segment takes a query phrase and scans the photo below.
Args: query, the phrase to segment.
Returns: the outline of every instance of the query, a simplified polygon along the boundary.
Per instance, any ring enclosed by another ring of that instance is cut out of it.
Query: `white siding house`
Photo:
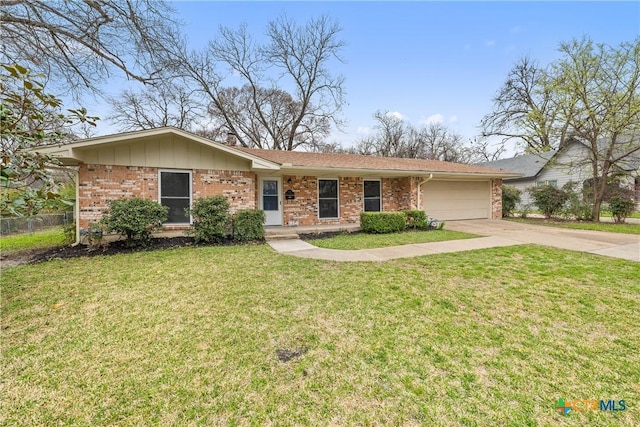
[[[478,166],[495,168],[522,174],[524,176],[517,178],[505,178],[502,183],[515,187],[521,191],[521,202],[516,208],[520,209],[533,203],[528,190],[531,187],[539,185],[550,184],[560,188],[570,181],[578,183],[581,188],[584,181],[592,177],[591,165],[585,161],[589,155],[587,148],[579,142],[570,142],[563,150],[543,153],[518,156],[512,158],[482,163]],[[621,183],[622,186],[635,190],[638,209],[640,209],[640,172],[639,165],[631,161],[631,166],[625,163],[625,170],[621,170],[625,175]]]

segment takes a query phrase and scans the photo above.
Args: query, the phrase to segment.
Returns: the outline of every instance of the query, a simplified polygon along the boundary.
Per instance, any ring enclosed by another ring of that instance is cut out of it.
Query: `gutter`
[[[419,210],[421,209],[420,199],[421,189],[420,191],[421,186],[433,178],[433,174],[430,174],[428,178],[424,180],[417,185],[417,204],[416,209]]]

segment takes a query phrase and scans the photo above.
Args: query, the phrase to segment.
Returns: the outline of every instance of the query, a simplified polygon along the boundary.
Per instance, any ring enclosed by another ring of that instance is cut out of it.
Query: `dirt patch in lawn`
[[[200,242],[196,243],[194,237],[174,237],[170,238],[153,238],[148,242],[134,246],[128,246],[125,240],[120,240],[112,242],[105,246],[96,248],[91,248],[85,245],[67,246],[39,249],[28,250],[0,256],[0,265],[4,268],[25,264],[31,264],[49,261],[56,259],[63,259],[83,257],[90,257],[108,255],[122,254],[145,251],[153,251],[163,249],[169,249],[193,246],[201,247],[206,246],[224,246],[242,244],[229,239],[221,243],[212,243]],[[252,243],[263,243],[261,241]]]

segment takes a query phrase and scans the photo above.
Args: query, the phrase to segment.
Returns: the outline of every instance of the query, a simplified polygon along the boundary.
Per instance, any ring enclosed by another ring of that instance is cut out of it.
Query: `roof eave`
[[[507,178],[518,177],[521,175],[513,173],[473,172],[449,171],[423,170],[387,169],[363,168],[312,167],[299,166],[283,164],[279,169],[282,174],[300,175],[337,176],[370,176],[393,177],[404,177],[408,176],[425,177],[433,175],[433,177],[464,178],[474,178],[478,179],[495,178]]]
[[[177,128],[169,127],[158,128],[138,131],[127,132],[119,134],[96,137],[80,141],[43,147],[37,147],[31,150],[57,158],[63,162],[70,162],[70,164],[78,164],[81,159],[74,154],[75,149],[91,147],[112,143],[126,142],[129,140],[171,134],[183,137],[229,154],[251,161],[251,165],[252,169],[261,170],[280,170],[279,164],[227,145],[216,142],[182,130]]]

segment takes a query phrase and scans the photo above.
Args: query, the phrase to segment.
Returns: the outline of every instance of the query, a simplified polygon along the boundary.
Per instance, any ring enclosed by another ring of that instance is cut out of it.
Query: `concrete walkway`
[[[446,229],[461,231],[487,236],[478,238],[429,243],[413,244],[383,248],[356,250],[340,250],[319,248],[304,241],[297,239],[269,241],[269,245],[278,252],[299,257],[339,261],[379,261],[441,253],[445,253],[533,243],[535,244],[579,251],[640,262],[640,236],[625,234],[583,230],[575,230],[518,223],[500,220],[466,220],[464,221],[447,221]]]

